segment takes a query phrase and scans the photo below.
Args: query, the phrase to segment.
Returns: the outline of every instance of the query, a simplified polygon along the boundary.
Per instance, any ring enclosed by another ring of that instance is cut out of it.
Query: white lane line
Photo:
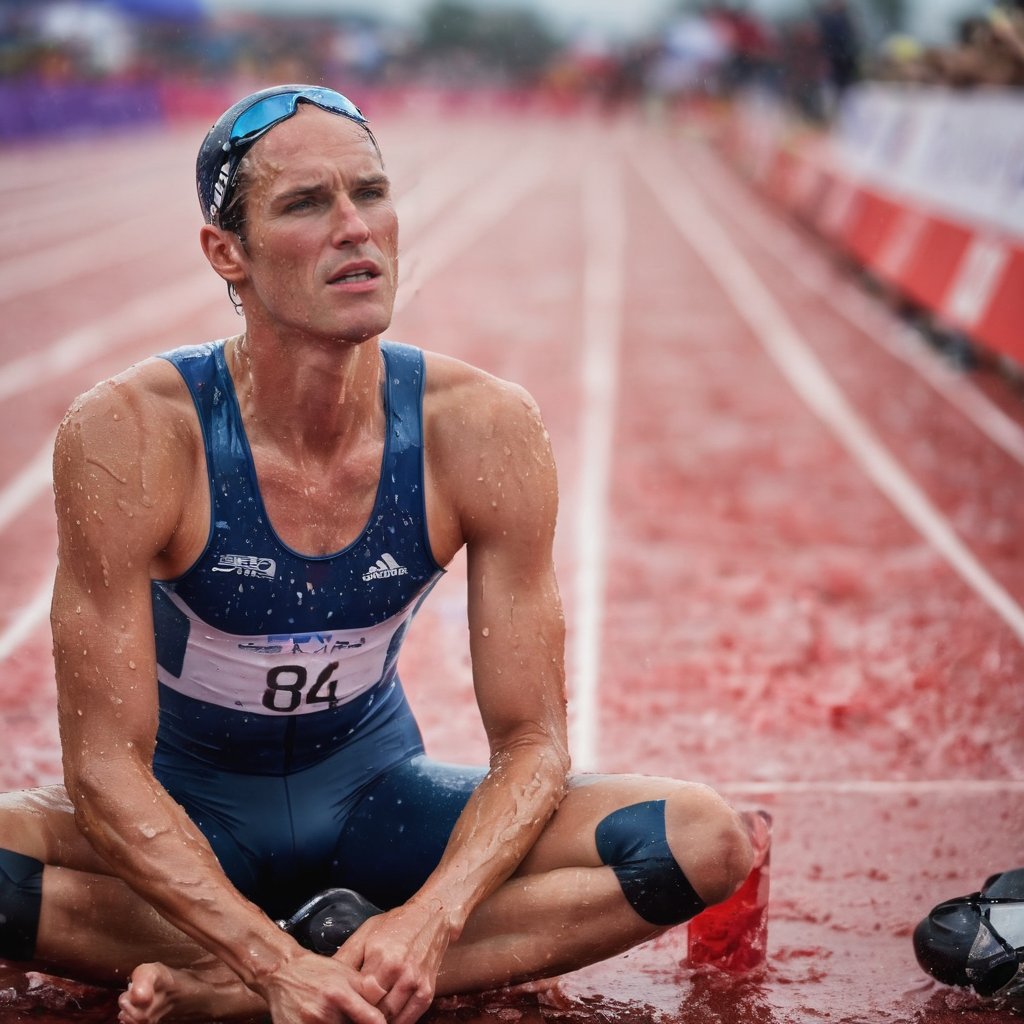
[[[93,229],[83,237],[16,256],[0,262],[0,301],[10,300],[64,283],[96,270],[115,267],[166,251],[167,239],[159,232],[153,230],[153,215],[148,213],[133,218],[121,220],[103,229]]]
[[[1024,779],[935,779],[931,780],[869,780],[745,781],[734,781],[711,784],[715,789],[724,794],[772,795],[805,794],[840,795],[859,794],[876,796],[925,795],[975,795],[979,796],[1024,792]]]
[[[509,147],[507,143],[499,142],[487,149],[488,163],[486,167],[480,167],[479,139],[471,138],[466,140],[455,150],[447,154],[443,163],[437,162],[431,167],[429,175],[422,177],[400,196],[397,202],[401,238],[418,235],[438,213],[468,190],[474,183],[491,176],[494,167],[506,160]]]
[[[619,170],[606,160],[595,163],[583,181],[583,202],[585,259],[583,297],[583,387],[578,434],[581,465],[576,511],[574,587],[576,626],[573,636],[573,676],[570,741],[574,765],[585,772],[596,767],[599,734],[598,701],[601,638],[604,609],[610,477],[616,409],[619,354],[622,333],[626,216]]]
[[[952,527],[855,410],[734,243],[703,206],[695,189],[663,154],[648,145],[643,160],[634,157],[634,164],[681,234],[695,250],[792,387],[893,504],[975,592],[1001,617],[1020,641],[1024,643],[1024,608],[991,576],[958,537]]]
[[[75,189],[55,195],[51,190],[44,198],[7,199],[0,213],[0,238],[6,246],[9,240],[21,246],[23,250],[32,245],[38,247],[55,238],[63,238],[70,223],[78,236],[90,234],[124,216],[125,212],[155,208],[165,212],[167,204],[166,182],[152,177],[141,180],[133,178],[111,179],[108,174],[104,180],[91,183],[75,179]],[[154,230],[154,216],[150,214],[150,231]],[[83,194],[89,195],[87,204],[83,203]]]
[[[168,314],[180,320],[212,304],[218,298],[226,302],[226,295],[215,287],[220,284],[211,270],[207,269],[130,300],[108,315],[66,335],[42,350],[29,353],[0,366],[0,401],[37,388],[40,382],[68,372],[95,359],[114,346],[144,332],[152,332],[154,325],[169,326]]]
[[[767,255],[792,273],[795,281],[829,304],[853,326],[892,356],[914,370],[978,429],[1009,456],[1024,466],[1024,429],[990,400],[970,380],[923,347],[921,340],[912,329],[896,322],[873,301],[848,282],[840,282],[823,257],[809,251],[807,243],[798,237],[781,217],[768,214],[722,171],[721,161],[703,149],[695,148],[688,153],[694,164],[703,168],[699,181],[701,189],[716,198],[719,209]]]
[[[412,249],[403,262],[406,268],[395,304],[396,314],[407,305],[427,280],[448,264],[489,228],[495,224],[540,182],[550,167],[551,159],[527,147],[527,151],[461,200],[457,213],[432,226],[428,238]]]
[[[0,492],[0,532],[45,490],[51,486],[52,472],[52,456],[54,436],[52,433],[45,444],[22,470]]]
[[[4,662],[32,633],[49,614],[52,597],[55,566],[52,562],[43,582],[27,604],[18,609],[7,625],[0,634],[0,665]]]
[[[850,293],[850,285],[836,290],[834,281],[832,287],[823,289],[822,293],[846,319],[892,356],[916,371],[933,389],[943,397],[1002,451],[1024,467],[1024,428],[989,399],[961,373],[955,370],[939,357],[931,354],[923,347],[922,340],[911,328],[886,322],[885,317],[869,313]]]

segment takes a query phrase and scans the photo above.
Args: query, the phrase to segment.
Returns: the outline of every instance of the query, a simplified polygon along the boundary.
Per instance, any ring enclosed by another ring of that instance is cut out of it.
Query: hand
[[[295,955],[289,962],[260,984],[258,990],[268,1004],[273,1024],[385,1024],[385,1018],[376,1005],[387,995],[384,989],[346,963],[303,950]]]
[[[376,1006],[391,1024],[414,1024],[430,1005],[434,997],[437,975],[450,938],[450,928],[447,916],[437,907],[414,901],[366,921],[339,950],[334,959],[356,970],[368,985],[377,986],[385,993]]]

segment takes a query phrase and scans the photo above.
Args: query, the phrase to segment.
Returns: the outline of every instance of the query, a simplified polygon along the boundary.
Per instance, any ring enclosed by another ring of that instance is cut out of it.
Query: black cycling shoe
[[[295,938],[302,947],[324,955],[333,955],[364,921],[383,912],[379,908],[354,891],[343,888],[333,888],[325,891],[312,898],[287,920],[278,920],[278,925]]]

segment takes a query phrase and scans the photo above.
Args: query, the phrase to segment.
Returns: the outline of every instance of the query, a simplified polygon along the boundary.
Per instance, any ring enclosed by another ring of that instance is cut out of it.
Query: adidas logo
[[[384,553],[381,557],[361,578],[365,581],[369,581],[408,574],[408,569],[400,565],[390,553]]]

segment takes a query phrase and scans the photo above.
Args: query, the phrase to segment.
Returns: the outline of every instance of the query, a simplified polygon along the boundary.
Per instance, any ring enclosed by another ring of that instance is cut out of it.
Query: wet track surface
[[[525,385],[539,402],[559,459],[562,499],[557,557],[568,616],[574,729],[585,767],[683,777],[713,783],[741,806],[769,808],[775,820],[768,965],[744,977],[688,967],[684,929],[563,980],[558,996],[482,996],[437,1004],[429,1022],[739,1022],[1008,1022],[1018,1018],[930,981],[915,964],[909,938],[915,923],[938,900],[976,889],[990,872],[1024,863],[1024,656],[1011,612],[1024,601],[1024,549],[1019,528],[1024,466],[886,346],[902,329],[823,248],[780,219],[693,133],[628,122],[449,118],[450,137],[396,113],[378,124],[403,219],[403,292],[391,337],[461,357]],[[145,354],[238,331],[224,292],[199,255],[190,166],[201,128],[154,136],[142,152],[117,139],[42,148],[0,157],[2,276],[13,283],[0,300],[6,329],[0,377],[0,552],[5,564],[0,609],[1,715],[0,789],[58,781],[60,777],[45,600],[56,548],[45,449],[73,395]],[[729,274],[739,264],[752,274],[913,489],[1011,603],[1009,616],[911,520],[784,376],[763,319],[742,308]],[[402,662],[403,677],[432,754],[481,762],[487,754],[472,702],[465,631],[464,570],[459,558],[419,615]],[[0,980],[0,1020],[113,1021],[113,994],[8,968]],[[961,378],[958,387],[987,389],[1024,437],[1024,408],[999,380]],[[580,597],[591,560],[600,558],[605,598],[596,610]],[[712,217],[729,250],[696,213],[679,223],[674,201]],[[90,260],[68,247],[92,238]]]

